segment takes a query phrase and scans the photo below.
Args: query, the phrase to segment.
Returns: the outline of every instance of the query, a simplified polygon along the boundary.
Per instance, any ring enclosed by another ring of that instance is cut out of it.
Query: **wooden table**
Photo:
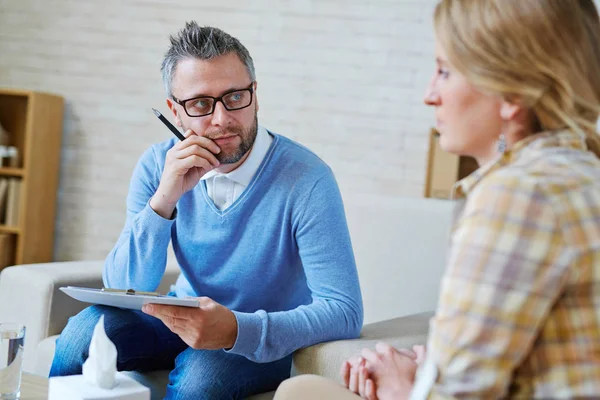
[[[48,396],[48,379],[43,377],[27,373],[23,373],[22,377],[21,390],[20,400],[47,400]]]

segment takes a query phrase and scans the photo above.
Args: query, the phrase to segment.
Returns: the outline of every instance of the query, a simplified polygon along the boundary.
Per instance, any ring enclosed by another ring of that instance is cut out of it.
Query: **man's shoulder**
[[[156,142],[150,145],[148,149],[148,151],[158,155],[166,156],[167,151],[170,149],[177,143],[178,139],[174,137],[162,141],[160,142]]]
[[[307,147],[285,136],[269,131],[274,136],[275,140],[274,152],[277,153],[277,159],[285,164],[288,168],[305,170],[306,171],[312,171],[316,173],[323,173],[331,170],[327,163],[311,150]]]
[[[152,164],[157,165],[163,165],[164,163],[167,151],[175,145],[178,139],[172,138],[160,142],[156,142],[147,147],[143,154],[142,154],[140,158],[140,162],[146,165]]]

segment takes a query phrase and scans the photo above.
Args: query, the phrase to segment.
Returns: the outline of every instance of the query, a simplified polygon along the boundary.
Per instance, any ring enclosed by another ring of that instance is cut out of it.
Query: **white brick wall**
[[[170,1],[148,0],[0,0],[0,86],[47,91],[63,95],[66,100],[65,126],[56,234],[56,260],[103,259],[116,240],[124,222],[126,194],[130,175],[139,156],[151,143],[168,138],[170,134],[156,119],[149,108],[154,107],[166,112],[159,69],[169,34],[181,28],[186,20],[195,19],[200,23],[220,27],[237,37],[248,47],[255,61],[259,83],[260,123],[306,145],[332,165],[346,199],[358,192],[372,192],[384,195],[422,196],[424,182],[428,131],[432,123],[432,112],[422,105],[421,99],[433,66],[432,9],[437,0],[254,0],[238,1],[174,0]]]
[[[394,195],[420,196],[423,190],[427,140],[432,114],[421,105],[422,92],[432,69],[433,40],[430,21],[434,0],[391,0],[365,1],[321,0],[219,1],[98,0],[90,1],[68,0],[39,1],[29,0],[0,0],[0,87],[19,87],[56,93],[66,98],[65,128],[56,236],[56,260],[103,259],[116,240],[124,222],[126,193],[131,172],[139,156],[151,143],[168,138],[170,134],[156,119],[149,108],[155,107],[167,113],[159,70],[169,34],[181,28],[186,20],[195,19],[202,24],[218,26],[239,38],[249,49],[255,61],[259,83],[260,122],[272,130],[290,137],[310,147],[333,167],[345,197],[365,191]]]

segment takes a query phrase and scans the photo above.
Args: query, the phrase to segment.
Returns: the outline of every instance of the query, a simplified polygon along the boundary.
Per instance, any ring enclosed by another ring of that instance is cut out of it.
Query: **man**
[[[251,56],[240,42],[223,31],[191,22],[174,38],[161,67],[168,96],[167,103],[177,125],[185,132],[186,139],[181,142],[174,138],[151,147],[141,158],[134,172],[127,201],[127,221],[118,242],[106,260],[103,276],[105,287],[155,291],[166,268],[167,250],[170,241],[182,271],[174,288],[177,297],[202,296],[200,308],[152,305],[141,312],[98,306],[90,307],[71,319],[58,341],[50,376],[80,374],[94,326],[104,313],[107,333],[118,349],[118,370],[147,370],[170,369],[167,399],[215,399],[238,398],[273,389],[289,375],[293,350],[323,341],[358,337],[364,315],[357,274],[340,194],[331,169],[309,150],[258,125],[255,70]],[[283,100],[294,93],[282,93]]]

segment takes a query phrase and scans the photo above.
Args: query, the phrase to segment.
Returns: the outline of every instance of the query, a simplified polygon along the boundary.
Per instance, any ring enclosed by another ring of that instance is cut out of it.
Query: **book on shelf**
[[[5,212],[8,194],[9,179],[0,177],[0,225],[4,224],[5,218]]]
[[[21,186],[21,180],[17,178],[10,178],[8,185],[8,193],[6,202],[5,217],[5,225],[9,226],[14,227],[18,226],[19,209]]]
[[[15,261],[14,259],[15,241],[15,235],[7,234],[0,234],[0,270],[8,266],[14,265]]]
[[[10,134],[5,130],[1,124],[0,125],[0,146],[4,146],[8,145],[9,141]]]

